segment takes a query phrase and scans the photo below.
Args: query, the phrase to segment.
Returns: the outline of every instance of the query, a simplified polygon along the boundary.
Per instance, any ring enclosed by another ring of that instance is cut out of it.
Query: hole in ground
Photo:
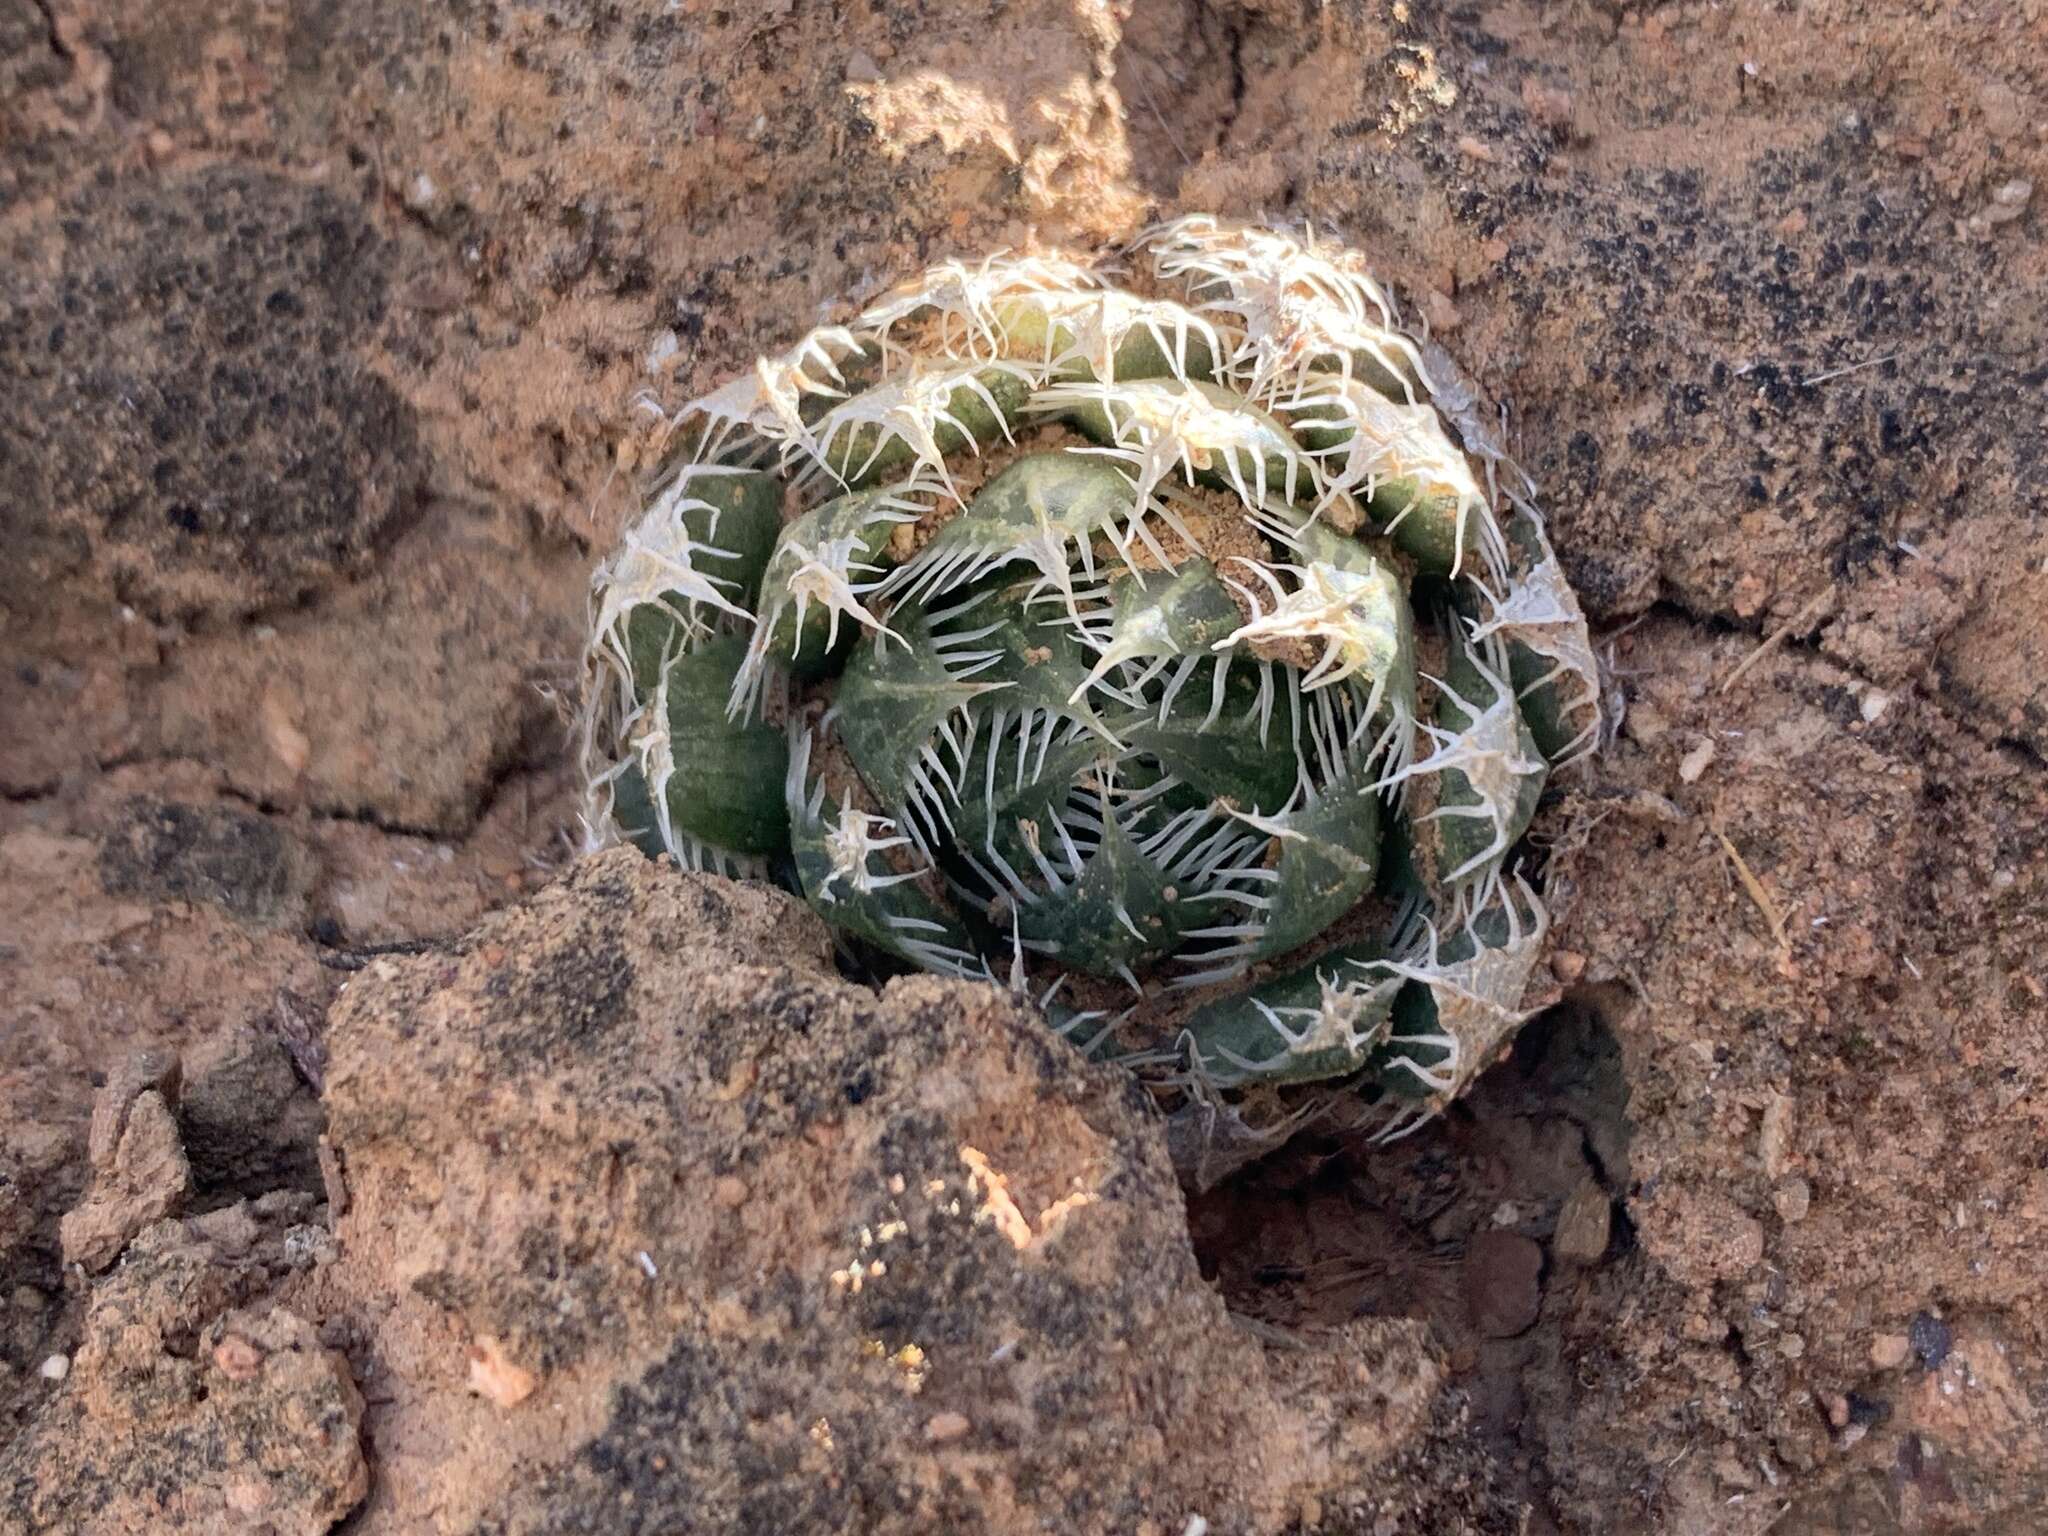
[[[1205,152],[1220,145],[1236,114],[1243,90],[1238,58],[1243,25],[1231,10],[1202,0],[1135,0],[1116,55],[1114,83],[1123,100],[1134,178],[1148,194],[1171,202],[1185,172],[1200,161]]]
[[[1447,1350],[1455,1381],[1471,1398],[1473,1423],[1537,1509],[1544,1508],[1543,1440],[1523,1430],[1533,1405],[1579,1392],[1584,1339],[1620,1329],[1631,1288],[1625,1279],[1639,1262],[1620,1198],[1628,1190],[1627,1084],[1615,1028],[1634,1001],[1624,988],[1583,987],[1524,1027],[1506,1060],[1488,1072],[1446,1114],[1402,1141],[1378,1148],[1347,1139],[1305,1137],[1188,1204],[1192,1240],[1204,1274],[1217,1284],[1234,1312],[1284,1328],[1321,1329],[1364,1315],[1427,1319]],[[1561,1256],[1559,1222],[1569,1200],[1582,1247],[1605,1211],[1608,1237],[1593,1263]]]

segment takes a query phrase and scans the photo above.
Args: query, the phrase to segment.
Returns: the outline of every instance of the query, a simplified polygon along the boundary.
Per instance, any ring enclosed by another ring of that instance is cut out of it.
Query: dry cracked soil
[[[2038,0],[1240,0],[331,0],[0,0],[0,1533],[807,1531],[2022,1533],[2048,1528],[2048,280],[2048,9]],[[929,259],[1036,241],[1107,248],[1158,216],[1192,209],[1312,220],[1363,249],[1508,415],[1625,710],[1618,740],[1553,808],[1568,891],[1543,1012],[1452,1113],[1390,1148],[1308,1139],[1204,1194],[1182,1196],[1143,1098],[987,989],[918,980],[873,993],[836,977],[807,915],[768,893],[566,851],[572,789],[555,698],[573,682],[588,567],[620,528],[650,434],[636,397],[675,402]]]

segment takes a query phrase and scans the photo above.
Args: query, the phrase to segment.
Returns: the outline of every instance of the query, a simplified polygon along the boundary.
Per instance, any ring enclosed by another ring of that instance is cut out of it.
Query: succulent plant
[[[1395,1133],[1446,1101],[1513,1027],[1548,921],[1525,837],[1549,775],[1591,750],[1601,734],[1601,687],[1586,628],[1526,484],[1449,358],[1401,329],[1390,297],[1351,254],[1304,236],[1193,216],[1150,230],[1132,247],[1129,278],[1049,255],[944,263],[667,417],[643,515],[596,574],[583,734],[592,839],[625,838],[692,869],[778,881],[803,896],[857,957],[1033,987],[1052,1024],[1087,1049],[1143,1068],[1225,1162],[1337,1102]]]

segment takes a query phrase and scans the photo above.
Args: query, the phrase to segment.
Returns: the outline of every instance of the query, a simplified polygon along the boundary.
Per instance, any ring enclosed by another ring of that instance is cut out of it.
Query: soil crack
[[[1231,94],[1229,106],[1221,120],[1216,142],[1219,149],[1226,145],[1241,114],[1247,93],[1247,83],[1243,60],[1243,52],[1246,30],[1240,18],[1233,16],[1224,21],[1231,81]]]
[[[32,0],[38,12],[42,16],[47,30],[49,46],[56,56],[75,65],[75,56],[72,50],[63,40],[54,8],[50,0]]]
[[[1952,703],[1922,678],[1910,679],[1910,688],[1948,724],[1995,753],[2017,759],[2020,766],[2038,772],[2048,772],[2048,761],[2026,741],[1992,730],[1956,710]],[[1657,614],[1678,618],[1696,628],[1753,635],[1760,646],[1770,640],[1762,629],[1725,614],[1697,610],[1667,592],[1654,600],[1639,617]],[[1792,631],[1776,642],[1777,648],[1827,663],[1863,687],[1889,693],[1897,691],[1863,674],[1853,664],[1823,650],[1816,639]],[[1815,619],[1810,627],[1817,633],[1829,620],[1825,614]]]

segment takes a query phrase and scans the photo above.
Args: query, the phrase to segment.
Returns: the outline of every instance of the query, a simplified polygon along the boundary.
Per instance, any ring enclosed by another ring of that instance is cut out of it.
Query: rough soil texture
[[[321,1530],[368,1489],[365,1522],[405,1497],[520,1530],[630,1490],[636,1441],[589,1461],[612,1421],[676,1433],[680,1387],[760,1337],[718,1334],[708,1280],[635,1282],[618,1244],[709,1220],[700,1196],[650,1208],[653,1168],[698,1167],[695,1134],[625,1092],[684,1069],[672,1046],[598,1081],[605,1046],[551,1046],[562,1076],[515,1110],[499,1059],[462,1089],[503,1121],[508,1203],[437,1227],[428,1191],[372,1180],[329,1265],[268,1263],[230,1215],[267,1189],[306,1203],[355,1178],[318,1146],[334,990],[397,947],[452,940],[560,865],[567,775],[546,692],[571,677],[589,560],[623,520],[648,429],[636,392],[673,402],[927,259],[1035,240],[1097,245],[1183,208],[1311,217],[1368,251],[1509,418],[1628,705],[1622,737],[1552,812],[1581,820],[1556,971],[1562,999],[1456,1114],[1392,1149],[1305,1145],[1193,1206],[1195,1248],[1231,1310],[1285,1331],[1427,1317],[1453,1383],[1363,1499],[1305,1502],[1304,1529],[1478,1528],[1520,1503],[1531,1531],[2034,1531],[2048,1523],[2048,765],[2048,525],[2042,519],[2048,16],[2039,7],[1836,0],[1522,4],[1018,0],[990,11],[904,1],[712,5],[0,1],[0,1240],[0,1529],[86,1529],[60,1498],[88,1473],[41,1450],[109,1436],[143,1460],[94,1465],[105,1528],[176,1528]],[[899,1433],[832,1419],[836,1455],[872,1443],[926,1505],[1017,1483],[1023,1449],[924,1435],[937,1400],[887,1400]],[[93,1100],[150,1050],[183,1068],[131,1169],[189,1163],[189,1185],[155,1224],[93,1149]],[[1024,1045],[993,1002],[863,1001],[820,976],[828,1033],[866,1009],[886,1063],[927,1013],[995,1085],[1058,1053]],[[504,1506],[373,1428],[437,1415],[462,1467],[546,1459]],[[1156,1159],[1094,1084],[1103,1126],[1019,1136],[1000,1172],[1110,1145],[1135,1170]],[[482,966],[474,938],[350,989],[425,988],[453,1011]],[[639,1117],[615,1189],[584,1185],[576,1104]],[[90,1190],[114,1196],[112,1267],[65,1272],[60,1226]],[[788,1274],[850,1259],[803,1246],[877,1196],[853,1183],[789,1217]],[[401,1230],[455,1289],[366,1299]],[[523,1308],[567,1300],[576,1362],[521,1353]],[[1290,1357],[1239,1343],[1232,1412],[1261,1413]],[[204,1336],[241,1308],[263,1370],[230,1390]],[[520,1408],[464,1396],[472,1328],[496,1329],[483,1380],[537,1383]],[[801,1292],[811,1348],[882,1301]],[[626,1223],[618,1242],[532,1205],[555,1187]],[[526,1229],[592,1243],[588,1266],[518,1252]],[[1169,1191],[1101,1213],[1168,1239]],[[716,1413],[764,1406],[769,1376],[733,1373]],[[169,1471],[200,1443],[263,1478]],[[933,1253],[992,1238],[918,1212]],[[561,1401],[576,1435],[533,1436],[517,1415]],[[283,1422],[336,1426],[321,1456],[274,1438]],[[859,1359],[814,1388],[851,1395],[883,1365]],[[364,1130],[371,1167],[425,1129]],[[1281,1483],[1252,1473],[1231,1496],[1272,1513]],[[775,1144],[795,1189],[820,1149]],[[474,1149],[449,1169],[464,1199],[486,1175]],[[357,1445],[342,1357],[374,1431]],[[521,1013],[543,1042],[576,1011]]]
[[[1170,1163],[1145,1097],[1117,1072],[1085,1068],[1025,1010],[988,988],[917,979],[876,994],[835,977],[821,925],[780,893],[675,875],[624,849],[587,862],[534,901],[429,957],[377,961],[349,987],[329,1018],[328,1136],[347,1191],[338,1262],[294,1303],[343,1320],[372,1410],[380,1473],[358,1531],[916,1531],[1039,1526],[1105,1534],[1201,1514],[1226,1530],[1281,1530],[1308,1500],[1365,1495],[1381,1463],[1425,1430],[1440,1375],[1419,1323],[1359,1321],[1296,1349],[1267,1352],[1198,1276]]]
[[[271,1302],[265,1292],[312,1261],[308,1253],[327,1239],[324,1228],[284,1226],[287,1210],[274,1204],[260,1219],[245,1206],[222,1209],[213,1221],[163,1221],[145,1229],[128,1248],[119,1268],[93,1289],[70,1370],[31,1425],[0,1453],[0,1529],[9,1533],[272,1532],[279,1536],[319,1536],[363,1499],[369,1478],[361,1437],[364,1402],[340,1353],[323,1345],[310,1322]]]

